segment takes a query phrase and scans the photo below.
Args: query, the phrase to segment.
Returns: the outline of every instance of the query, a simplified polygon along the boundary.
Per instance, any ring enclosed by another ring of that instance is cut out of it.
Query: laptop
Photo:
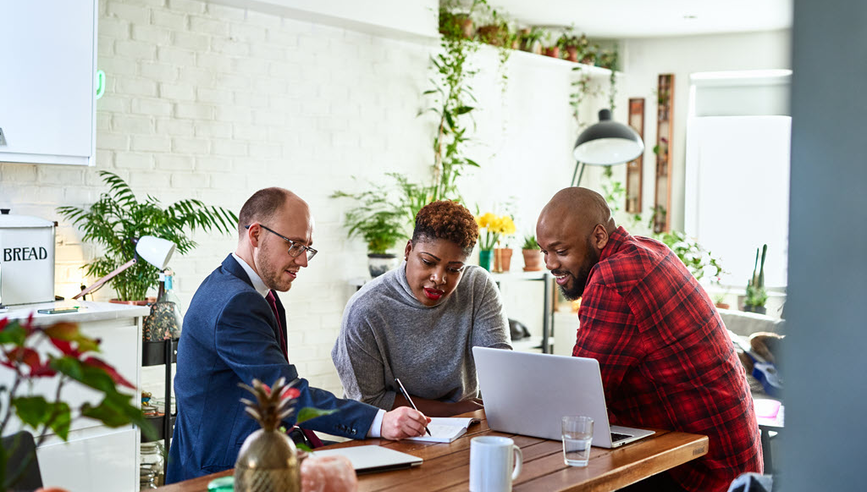
[[[314,451],[309,454],[318,457],[341,455],[349,459],[358,474],[381,472],[410,468],[419,466],[424,462],[421,458],[378,445],[362,445],[342,448]]]
[[[492,430],[555,440],[561,440],[561,417],[568,415],[583,415],[591,417],[594,421],[593,447],[615,448],[651,435],[654,431],[618,426],[610,426],[608,417],[599,365],[595,359],[522,352],[481,347],[474,347],[473,351],[488,425]]]

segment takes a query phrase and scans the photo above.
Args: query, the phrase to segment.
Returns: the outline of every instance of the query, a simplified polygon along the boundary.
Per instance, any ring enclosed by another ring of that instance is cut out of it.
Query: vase
[[[543,257],[540,250],[536,249],[523,249],[522,253],[524,260],[524,271],[541,271],[543,268],[543,263],[542,261]]]
[[[235,466],[234,477],[234,491],[239,492],[301,492],[300,473],[300,467],[295,446],[292,440],[284,433],[274,430],[259,429],[248,436],[241,447]]]
[[[764,306],[759,306],[745,305],[743,310],[746,312],[751,312],[753,313],[765,315],[766,313],[766,307]]]
[[[510,266],[512,253],[512,249],[508,248],[495,248],[493,256],[494,262],[493,271],[499,273],[507,272],[510,270]]]
[[[489,271],[491,271],[492,250],[480,250],[479,255],[479,266]]]
[[[372,253],[368,255],[368,267],[371,278],[375,278],[383,274],[397,266],[398,262],[398,257],[394,254],[378,254]]]

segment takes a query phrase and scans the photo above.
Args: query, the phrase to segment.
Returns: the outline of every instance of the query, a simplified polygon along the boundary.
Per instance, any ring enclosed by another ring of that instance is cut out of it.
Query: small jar
[[[155,489],[164,483],[164,466],[163,447],[159,441],[142,443],[140,447],[140,490]]]

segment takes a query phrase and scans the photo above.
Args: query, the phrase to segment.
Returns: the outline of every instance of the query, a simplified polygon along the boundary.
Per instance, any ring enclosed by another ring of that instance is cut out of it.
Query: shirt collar
[[[630,236],[623,226],[618,226],[609,236],[609,241],[603,249],[600,255],[600,261],[604,260],[619,250],[620,247]]]
[[[245,271],[252,283],[255,290],[264,297],[271,291],[264,283],[260,277],[250,265],[233,252],[232,255],[233,257]]]

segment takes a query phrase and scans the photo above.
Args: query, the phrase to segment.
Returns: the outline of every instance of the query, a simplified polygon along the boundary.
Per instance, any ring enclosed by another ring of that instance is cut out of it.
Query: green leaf
[[[10,404],[16,409],[16,414],[21,421],[33,428],[38,430],[39,426],[47,422],[49,415],[49,405],[43,396],[31,396],[27,397],[14,398]]]
[[[143,415],[141,410],[132,405],[129,401],[132,397],[120,394],[108,396],[97,406],[93,406],[87,403],[82,406],[82,415],[99,421],[109,427],[115,428],[131,424],[137,425],[141,430],[143,436],[149,439],[154,439],[158,436],[150,422]]]
[[[55,433],[59,437],[64,441],[68,441],[68,435],[71,424],[71,413],[69,405],[63,402],[56,402],[50,405],[50,410],[52,417],[49,421],[49,426]]]
[[[338,409],[318,409],[310,407],[306,407],[301,409],[298,413],[296,421],[296,425],[300,424],[311,419],[319,417],[333,414],[339,411]]]
[[[26,330],[17,321],[13,321],[6,326],[0,333],[0,344],[4,344],[11,343],[17,346],[23,346],[27,336]]]
[[[295,446],[298,449],[302,450],[306,452],[312,452],[312,449],[308,446],[302,443],[296,443]]]

